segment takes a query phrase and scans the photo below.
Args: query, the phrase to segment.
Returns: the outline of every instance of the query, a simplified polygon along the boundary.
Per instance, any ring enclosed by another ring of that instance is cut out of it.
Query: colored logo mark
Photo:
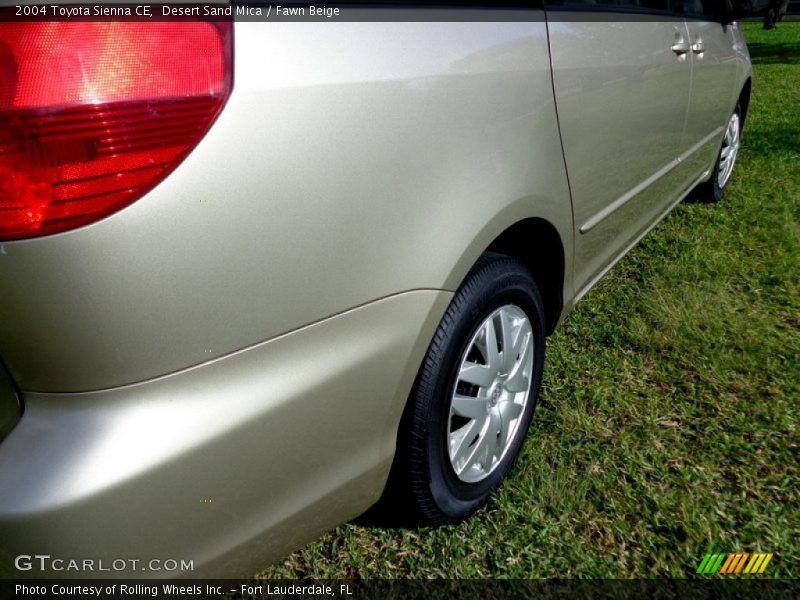
[[[723,554],[706,554],[696,571],[697,574],[759,574],[764,572],[767,566],[773,557],[773,553],[733,553]]]

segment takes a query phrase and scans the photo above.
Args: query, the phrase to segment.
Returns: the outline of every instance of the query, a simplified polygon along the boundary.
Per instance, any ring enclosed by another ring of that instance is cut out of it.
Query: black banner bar
[[[725,598],[794,599],[800,597],[800,580],[775,580],[755,578],[719,578],[678,580],[361,580],[356,581],[338,580],[184,580],[0,580],[0,598],[62,600],[66,598],[101,598],[105,600],[183,599],[204,600],[262,600],[279,598],[349,600],[415,600],[419,599],[490,600],[541,598],[629,598],[655,600],[678,598],[707,599]]]

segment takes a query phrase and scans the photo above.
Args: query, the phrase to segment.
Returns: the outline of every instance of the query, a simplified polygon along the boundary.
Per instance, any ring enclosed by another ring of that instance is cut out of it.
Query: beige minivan
[[[690,192],[710,202],[721,198],[730,180],[750,99],[751,61],[735,19],[745,8],[706,0],[556,0],[544,3],[462,3],[436,8],[343,7],[340,19],[87,21],[23,18],[0,23],[0,470],[0,572],[7,576],[236,576],[249,574],[378,502],[410,522],[438,524],[462,520],[483,505],[511,468],[530,424],[545,363],[545,338],[603,274]]]

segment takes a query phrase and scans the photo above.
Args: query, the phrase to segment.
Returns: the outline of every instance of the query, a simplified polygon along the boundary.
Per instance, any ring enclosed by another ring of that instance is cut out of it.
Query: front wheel
[[[398,510],[416,523],[441,524],[454,522],[467,517],[487,502],[490,495],[508,473],[521,447],[533,413],[543,370],[545,346],[543,307],[539,292],[531,275],[519,261],[504,255],[487,253],[479,260],[455,295],[442,320],[427,353],[408,403],[398,436],[397,452],[387,492]]]
[[[721,146],[711,178],[706,182],[699,185],[696,191],[696,196],[698,200],[706,202],[716,202],[722,199],[727,189],[738,155],[742,129],[742,111],[739,105],[729,119]]]

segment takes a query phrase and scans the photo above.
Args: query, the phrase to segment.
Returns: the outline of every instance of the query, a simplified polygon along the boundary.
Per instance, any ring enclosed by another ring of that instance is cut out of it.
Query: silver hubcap
[[[486,318],[471,339],[461,359],[457,379],[450,403],[448,434],[448,447],[451,464],[460,480],[471,483],[481,481],[491,474],[501,461],[519,433],[519,424],[529,398],[534,355],[532,327],[526,314],[516,305],[504,305]]]
[[[717,176],[718,180],[718,185],[721,189],[726,185],[732,173],[735,163],[739,148],[740,140],[740,121],[738,113],[734,113],[729,122],[723,141]]]

